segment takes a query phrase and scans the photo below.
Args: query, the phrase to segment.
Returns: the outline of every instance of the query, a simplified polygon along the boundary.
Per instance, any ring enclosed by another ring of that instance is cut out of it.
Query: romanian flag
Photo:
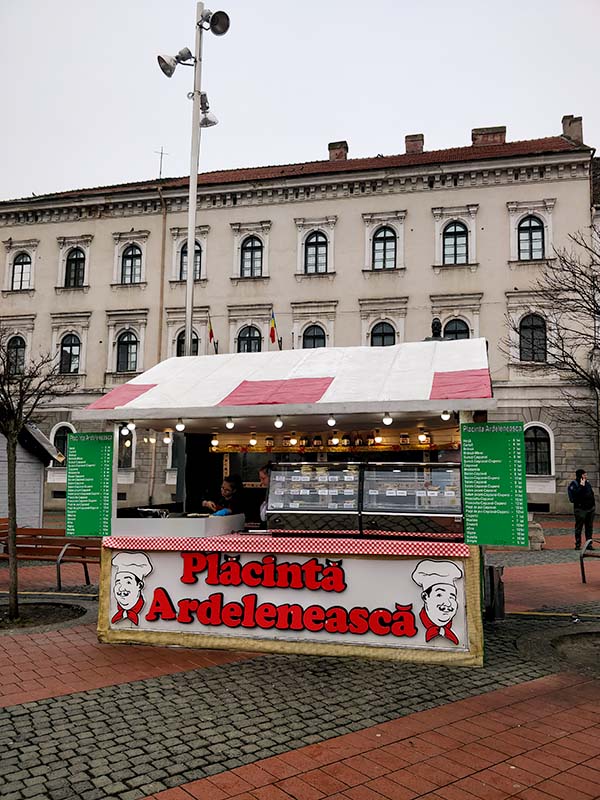
[[[275,343],[277,337],[276,332],[276,324],[273,310],[272,312],[270,322],[270,331],[269,336],[271,343]]]

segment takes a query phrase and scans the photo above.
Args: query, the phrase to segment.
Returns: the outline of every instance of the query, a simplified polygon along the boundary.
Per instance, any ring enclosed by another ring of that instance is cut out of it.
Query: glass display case
[[[451,463],[413,464],[409,463],[365,464],[363,475],[361,515],[362,529],[365,534],[392,532],[398,530],[408,533],[435,533],[462,534],[462,505],[460,464]]]
[[[267,507],[267,528],[278,532],[293,531],[319,532],[327,531],[331,534],[339,533],[350,536],[349,531],[359,534],[360,473],[358,464],[312,463],[297,464],[276,464],[271,473]]]
[[[267,527],[277,535],[302,531],[304,535],[314,535],[375,536],[425,537],[431,533],[433,537],[462,538],[463,527],[460,465],[453,463],[304,463],[300,464],[277,464],[272,469],[267,506]]]

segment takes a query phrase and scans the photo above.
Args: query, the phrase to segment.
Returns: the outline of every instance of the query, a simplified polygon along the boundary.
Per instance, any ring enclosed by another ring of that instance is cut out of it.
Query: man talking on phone
[[[592,539],[593,533],[593,522],[595,514],[595,499],[592,487],[588,481],[586,471],[579,468],[576,472],[576,478],[568,485],[568,492],[569,500],[573,503],[575,519],[575,550],[581,550],[581,538],[582,530],[585,525],[585,536],[586,540]],[[593,549],[591,544],[588,549]]]

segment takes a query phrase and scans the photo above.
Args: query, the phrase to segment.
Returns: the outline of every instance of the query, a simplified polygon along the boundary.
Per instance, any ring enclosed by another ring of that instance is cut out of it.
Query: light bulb
[[[128,439],[124,441],[124,446],[128,448],[129,447],[131,447],[131,440]]]
[[[421,431],[418,435],[418,441],[421,443],[425,443],[427,440],[427,435],[425,432]]]
[[[274,426],[279,429],[282,428],[284,423],[283,422],[280,416],[277,416],[275,421],[274,422]]]
[[[182,420],[180,417],[175,427],[177,431],[181,432],[185,430],[185,425]]]
[[[129,421],[127,424],[127,428],[131,431],[135,430],[136,426],[136,425],[133,421]]]
[[[382,440],[382,436],[380,435],[379,428],[375,430],[374,440],[375,444],[381,444]]]
[[[230,417],[229,417],[226,422],[225,425],[226,428],[230,430],[231,430],[234,428],[235,424],[232,418]]]
[[[445,410],[443,411],[442,411],[440,415],[442,420],[447,421],[450,419],[451,415],[451,414],[449,411]]]
[[[291,446],[295,446],[298,442],[295,432],[292,432],[291,437],[290,435],[289,443]]]
[[[249,441],[249,445],[252,446],[256,446],[257,443],[256,434],[252,432]]]
[[[385,412],[385,413],[382,419],[383,424],[387,426],[391,425],[393,423],[393,419],[388,412]]]
[[[214,433],[211,440],[211,446],[213,447],[217,447],[219,444],[218,434],[216,433]]]
[[[334,416],[332,415],[331,414],[327,420],[327,424],[331,427],[334,427],[336,424],[336,420]]]
[[[122,436],[127,436],[131,433],[129,429],[126,425],[122,427],[120,432]]]
[[[147,436],[144,436],[143,439],[143,443],[147,444],[149,440]]]
[[[171,444],[172,441],[170,433],[166,433],[163,437],[163,443],[167,445],[170,444]]]
[[[156,442],[156,436],[152,434],[152,435],[149,436],[149,441],[151,444],[155,444]]]
[[[339,438],[337,434],[337,431],[334,431],[333,434],[331,441],[333,446],[337,446],[339,443]]]

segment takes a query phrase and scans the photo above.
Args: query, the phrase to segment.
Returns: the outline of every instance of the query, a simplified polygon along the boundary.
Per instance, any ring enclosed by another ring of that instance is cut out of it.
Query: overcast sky
[[[352,157],[402,153],[405,133],[424,132],[426,150],[470,144],[470,128],[506,124],[509,141],[560,134],[563,114],[583,115],[585,143],[600,147],[600,73],[598,54],[600,0],[411,0],[261,0],[223,0],[223,5],[211,1],[207,6],[229,12],[232,29],[222,38],[204,34],[203,87],[221,124],[203,133],[199,171],[326,159],[328,141],[347,139]],[[158,69],[155,55],[193,46],[196,0],[0,0],[0,199],[158,177],[160,147],[166,151],[162,176],[189,175],[189,166],[192,68],[179,68],[169,81]]]

